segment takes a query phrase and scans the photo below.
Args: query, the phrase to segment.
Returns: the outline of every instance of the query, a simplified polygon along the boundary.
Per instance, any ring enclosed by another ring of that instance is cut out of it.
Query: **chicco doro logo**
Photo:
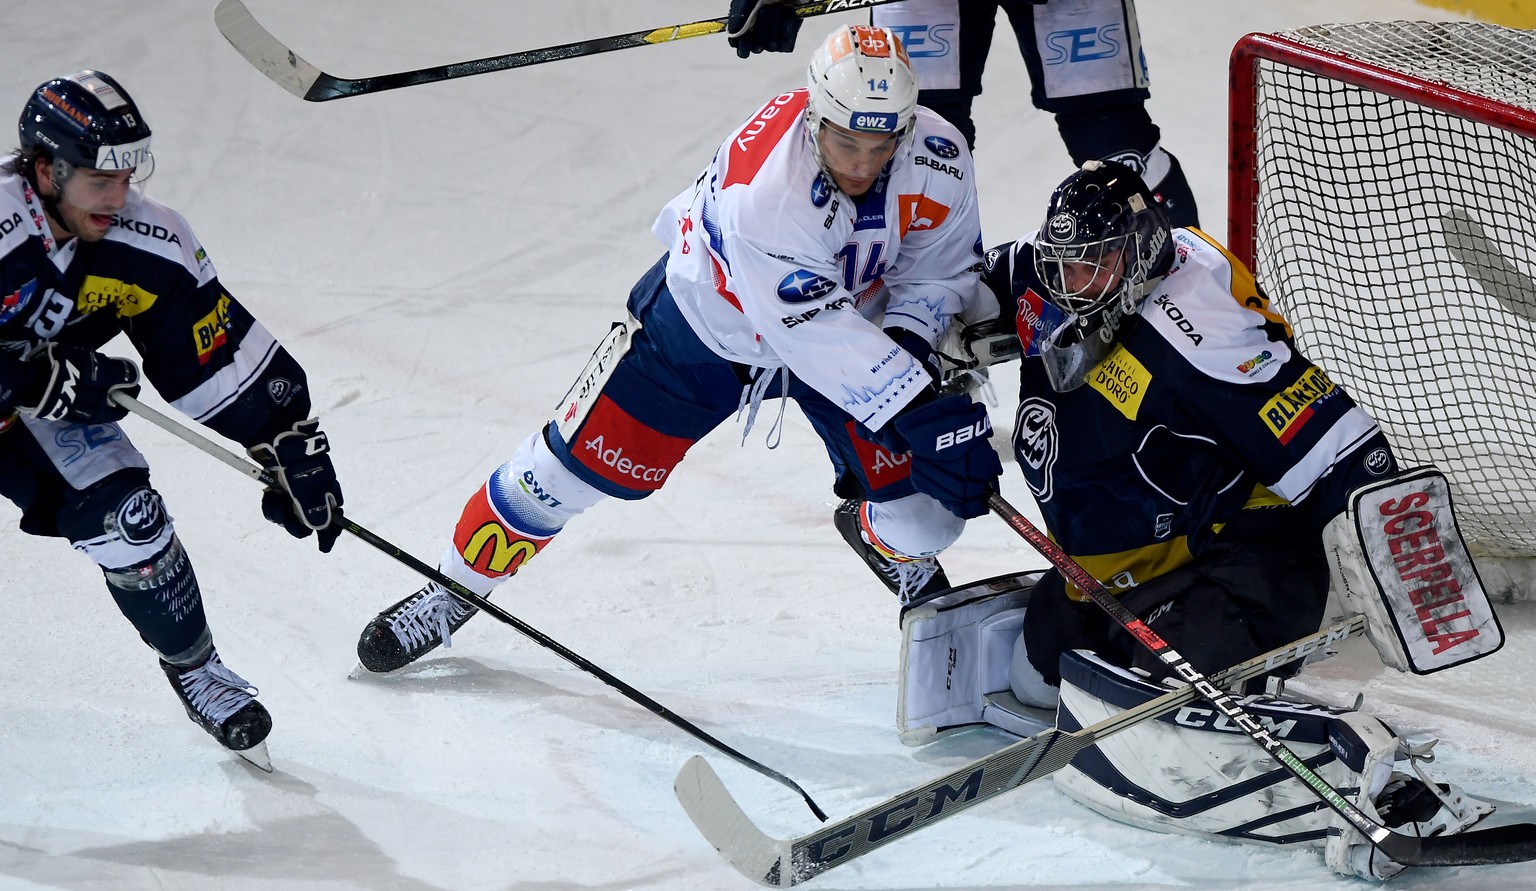
[[[1077,225],[1074,217],[1066,213],[1059,213],[1051,218],[1047,225],[1048,235],[1052,241],[1060,243],[1070,242],[1077,235]]]
[[[956,144],[944,138],[937,136],[930,136],[924,139],[924,146],[936,156],[943,159],[952,159],[958,157],[960,150]]]

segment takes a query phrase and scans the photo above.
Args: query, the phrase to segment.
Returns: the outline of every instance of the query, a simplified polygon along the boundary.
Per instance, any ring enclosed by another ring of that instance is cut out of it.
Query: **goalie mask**
[[[822,124],[827,124],[855,134],[890,135],[897,137],[898,150],[909,142],[913,133],[919,88],[905,48],[891,29],[866,26],[844,26],[832,32],[813,56],[808,69],[807,129],[814,157],[823,171],[832,176],[821,147]]]
[[[1139,175],[1129,167],[1113,161],[1089,161],[1057,187],[1050,200],[1045,220],[1034,243],[1036,271],[1046,288],[1046,298],[1066,315],[1065,321],[1047,335],[1041,349],[1050,381],[1059,393],[1080,387],[1090,370],[1106,356],[1172,263],[1173,254],[1169,222]]]

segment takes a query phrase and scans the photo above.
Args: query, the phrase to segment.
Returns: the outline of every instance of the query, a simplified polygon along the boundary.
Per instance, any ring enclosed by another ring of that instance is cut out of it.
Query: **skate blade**
[[[233,750],[235,754],[251,765],[267,773],[273,773],[274,769],[270,759],[265,740],[247,749],[241,750]]]

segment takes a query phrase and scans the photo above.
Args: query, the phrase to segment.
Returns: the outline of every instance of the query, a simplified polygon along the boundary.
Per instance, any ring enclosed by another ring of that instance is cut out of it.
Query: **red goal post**
[[[1536,550],[1536,34],[1482,23],[1397,21],[1324,25],[1242,38],[1232,53],[1230,68],[1229,248],[1252,268],[1262,286],[1294,326],[1300,348],[1348,389],[1380,421],[1405,465],[1435,463],[1451,479],[1463,534],[1472,545],[1492,596],[1532,596]]]

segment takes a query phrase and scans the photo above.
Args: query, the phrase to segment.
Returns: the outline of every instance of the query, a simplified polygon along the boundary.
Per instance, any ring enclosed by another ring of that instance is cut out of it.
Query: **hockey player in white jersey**
[[[824,441],[843,490],[864,503],[856,519],[861,533],[898,571],[897,584],[915,590],[935,574],[934,556],[956,539],[966,518],[985,513],[985,497],[1001,470],[984,409],[966,396],[939,397],[931,348],[976,295],[981,243],[971,158],[955,128],[916,104],[917,86],[900,42],[887,30],[846,26],[835,29],[810,60],[807,87],[776,95],[721,143],[701,175],[662,210],[652,228],[667,252],[632,288],[626,319],[615,323],[547,424],[530,436],[468,501],[439,564],[444,574],[485,595],[542,549],[574,517],[606,497],[637,500],[662,487],[692,444],[744,407],[748,429],[765,400],[794,399]],[[474,611],[431,583],[375,617],[357,647],[362,665],[375,672],[401,668],[450,638]]]
[[[1326,616],[1330,582],[1346,610],[1367,615],[1367,630],[1389,667],[1420,672],[1439,670],[1497,651],[1503,636],[1456,529],[1444,477],[1430,467],[1401,471],[1376,420],[1298,349],[1290,329],[1241,262],[1199,229],[1172,228],[1138,174],[1115,162],[1089,162],[1056,188],[1040,231],[989,251],[983,280],[1016,327],[1023,356],[1014,452],[1054,541],[1198,670],[1209,674],[1317,631]],[[1380,879],[1401,871],[1213,709],[1196,706],[1135,727],[1080,754],[1055,780],[1066,793],[1107,815],[1144,827],[1221,839],[1321,846],[1335,871]],[[1029,588],[1021,611],[1021,593],[927,615],[920,635],[907,623],[909,667],[934,663],[914,645],[946,647],[949,665],[979,665],[988,676],[968,683],[971,697],[1007,690],[1020,705],[1054,709],[1058,727],[1074,730],[1158,695],[1167,666],[1053,570]],[[1420,766],[1428,746],[1409,744],[1368,713],[1279,698],[1245,701],[1276,735],[1368,814],[1403,833],[1459,832],[1493,810],[1455,788],[1428,781]],[[908,671],[902,716],[939,715],[938,723],[986,722],[991,700],[969,709],[951,693],[963,685]]]

